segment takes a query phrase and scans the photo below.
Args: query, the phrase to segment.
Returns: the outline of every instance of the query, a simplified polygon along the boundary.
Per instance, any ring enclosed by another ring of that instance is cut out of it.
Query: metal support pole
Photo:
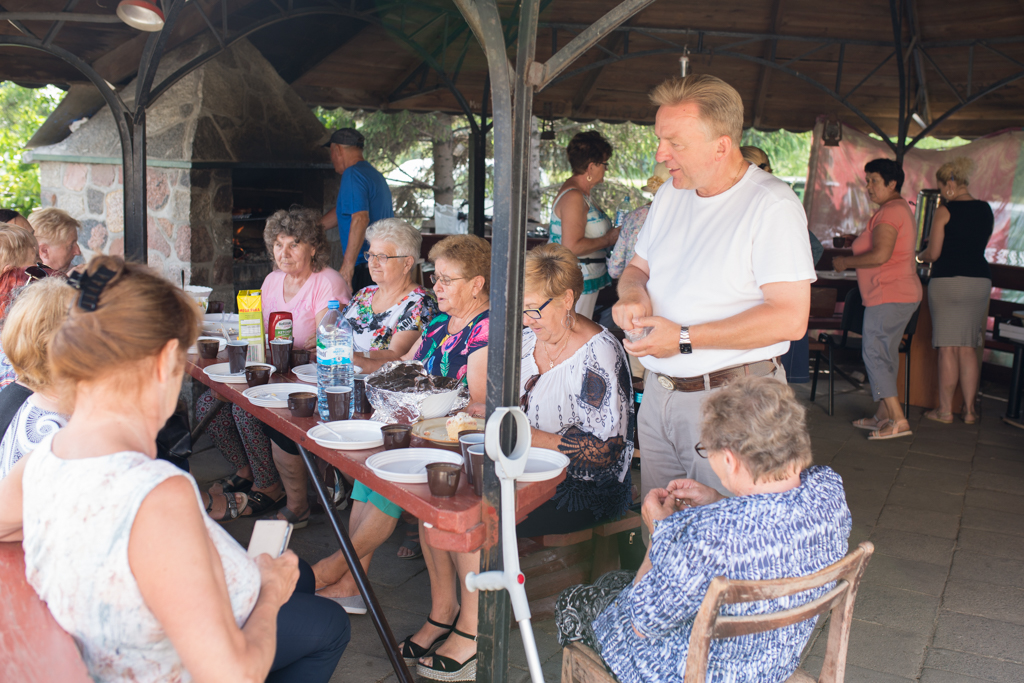
[[[144,263],[148,261],[148,242],[146,192],[146,123],[145,106],[139,106],[135,114],[132,127],[131,148],[129,152],[122,155],[123,162],[124,238],[124,256],[126,260]]]
[[[400,654],[397,643],[356,553],[346,529],[338,522],[334,510],[333,502],[328,499],[327,493],[319,477],[310,454],[303,446],[297,444],[300,454],[319,499],[325,510],[355,582],[368,608],[368,612],[381,640],[398,679],[404,683],[415,683]]]
[[[481,125],[474,131],[470,132],[469,182],[469,216],[473,234],[484,237],[486,185],[486,156],[487,134],[486,126],[482,124],[485,117],[481,117]]]

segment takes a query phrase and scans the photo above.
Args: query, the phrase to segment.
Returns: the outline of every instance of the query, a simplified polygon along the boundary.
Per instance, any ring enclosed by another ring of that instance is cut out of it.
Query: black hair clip
[[[74,273],[68,278],[68,284],[81,292],[77,302],[78,307],[86,311],[93,312],[98,308],[100,294],[117,273],[102,265],[94,274],[90,275],[84,272]]]

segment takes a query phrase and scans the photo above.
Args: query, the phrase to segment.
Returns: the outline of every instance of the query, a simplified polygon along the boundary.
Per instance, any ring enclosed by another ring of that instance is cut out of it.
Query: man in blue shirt
[[[353,293],[364,287],[372,284],[365,255],[369,245],[365,240],[366,229],[371,223],[394,216],[391,192],[383,175],[365,160],[363,154],[365,137],[354,128],[343,128],[334,132],[324,146],[329,147],[331,160],[336,172],[342,176],[335,209],[322,216],[321,223],[325,229],[338,228],[344,255],[343,263],[339,271]]]

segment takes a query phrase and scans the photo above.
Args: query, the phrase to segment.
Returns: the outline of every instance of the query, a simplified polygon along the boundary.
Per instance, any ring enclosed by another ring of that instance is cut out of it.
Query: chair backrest
[[[57,623],[46,606],[27,582],[21,543],[0,543],[0,681],[17,681],[21,683],[90,683],[91,679],[74,640]]]
[[[864,307],[859,289],[859,287],[853,287],[848,292],[845,298],[841,325],[841,329],[843,333],[844,339],[848,333],[862,334],[864,317]]]
[[[909,321],[905,329],[904,334],[912,338],[916,331],[916,328],[921,309],[921,304],[919,304]]]
[[[683,683],[705,683],[711,639],[741,636],[785,627],[817,616],[828,611],[832,612],[828,643],[819,683],[843,683],[849,634],[856,594],[862,576],[874,548],[870,542],[863,542],[843,559],[809,576],[762,581],[732,580],[722,577],[713,578],[695,619],[690,639]],[[835,586],[825,594],[798,607],[772,613],[743,616],[721,616],[721,605],[775,599],[823,586],[836,581]]]

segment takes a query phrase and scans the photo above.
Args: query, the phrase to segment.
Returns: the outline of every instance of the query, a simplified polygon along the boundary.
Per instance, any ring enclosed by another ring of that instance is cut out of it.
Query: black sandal
[[[433,660],[429,667],[421,663],[417,663],[417,675],[427,679],[447,682],[454,681],[476,681],[477,656],[475,652],[470,658],[461,663],[449,657],[435,654],[431,655]],[[455,634],[475,642],[478,636],[465,634],[457,629],[453,628]]]
[[[213,520],[219,522],[228,522],[237,519],[240,515],[241,510],[244,510],[250,499],[247,494],[239,492],[230,492],[232,493],[214,494],[206,494],[210,499],[205,509],[208,516],[212,512],[214,495],[223,495],[226,501],[227,506],[224,517]],[[241,495],[243,499],[241,507],[239,507],[236,499],[236,495]]]
[[[210,488],[219,484],[222,488],[222,493],[228,493],[237,492],[248,493],[252,488],[254,484],[253,480],[246,479],[237,475],[237,473],[229,477],[225,477],[210,483]]]
[[[286,494],[282,494],[281,498],[277,500],[272,499],[267,495],[258,491],[251,491],[247,493],[250,513],[241,515],[247,517],[260,516],[269,511],[278,509],[286,504],[287,500]]]
[[[406,665],[410,667],[416,665],[420,657],[431,655],[440,645],[444,643],[449,636],[455,629],[455,625],[458,620],[459,614],[457,614],[452,624],[442,624],[432,619],[428,616],[427,620],[430,624],[443,629],[447,629],[447,631],[432,642],[429,646],[425,648],[412,641],[412,634],[399,643],[400,654],[405,660]]]

